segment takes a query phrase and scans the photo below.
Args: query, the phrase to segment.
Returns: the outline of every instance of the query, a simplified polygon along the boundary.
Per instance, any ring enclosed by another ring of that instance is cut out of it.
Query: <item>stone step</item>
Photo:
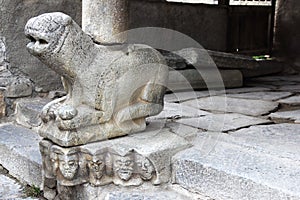
[[[40,116],[42,109],[50,100],[51,99],[33,98],[30,98],[26,99],[21,99],[16,102],[15,117],[16,115],[16,122],[21,125],[28,128],[34,128],[39,126],[42,122]]]
[[[217,66],[218,68],[229,69],[255,69],[259,68],[259,63],[254,59],[250,56],[235,54],[208,50],[197,48],[187,48],[177,51],[171,52],[163,54],[166,58],[169,65],[171,59],[173,65],[169,66],[173,67],[175,62],[176,64],[183,63],[182,58],[186,64],[189,65],[195,66],[196,68],[201,67],[210,67]],[[179,65],[175,65],[175,69]]]
[[[300,199],[300,163],[299,156],[300,148],[298,144],[300,143],[299,131],[300,125],[294,124],[280,124],[278,125],[270,125],[256,126],[234,132],[230,135],[219,133],[198,133],[197,137],[194,141],[195,146],[179,153],[173,157],[173,182],[180,185],[189,190],[196,192],[204,193],[209,196],[216,199],[276,199],[280,200],[287,199]]]
[[[258,67],[254,69],[241,69],[242,75],[243,73],[244,78],[248,78],[255,77],[264,76],[278,73],[282,72],[285,67],[283,63],[278,62],[275,60],[264,60],[260,61],[257,61],[258,65]]]
[[[279,73],[284,69],[288,67],[283,63],[279,62],[275,60],[262,60],[258,61],[254,59],[250,56],[221,52],[195,48],[188,48],[177,51],[171,52],[162,52],[162,53],[167,61],[168,66],[172,68],[177,70],[184,69],[188,69],[193,66],[198,69],[205,67],[214,68],[212,67],[217,67],[220,69],[239,69],[242,73],[244,78],[247,78],[261,76]]]
[[[201,70],[200,73],[195,69],[189,69],[185,70],[177,70],[179,71],[171,70],[169,73],[169,79],[167,85],[169,90],[173,92],[176,91],[188,90],[199,89],[221,89],[228,88],[241,87],[243,84],[243,78],[241,72],[238,70],[225,70],[209,69]]]
[[[99,188],[95,187],[86,184],[81,187],[76,187],[77,195],[72,199],[84,200],[88,199],[92,199],[119,200],[127,199],[134,200],[209,200],[210,198],[205,196],[201,194],[197,194],[185,191],[181,188],[174,186],[161,186],[153,187],[155,186],[145,184],[139,187],[123,187],[111,185],[110,186],[102,187],[100,191]]]
[[[40,187],[42,182],[42,169],[41,165],[42,161],[41,156],[39,152],[39,141],[42,139],[36,133],[29,129],[19,126],[12,124],[0,124],[0,164],[9,171],[9,174],[16,178],[22,183],[26,184],[33,185]]]
[[[38,200],[38,198],[26,197],[27,196],[24,191],[24,186],[19,183],[15,180],[11,178],[0,173],[0,198],[3,200],[25,200]]]

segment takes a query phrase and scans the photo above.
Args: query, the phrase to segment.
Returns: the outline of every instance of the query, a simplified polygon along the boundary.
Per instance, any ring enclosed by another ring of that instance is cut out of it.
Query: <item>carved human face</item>
[[[93,159],[88,162],[88,166],[90,170],[90,173],[97,179],[101,179],[104,174],[105,162],[104,156],[102,153],[101,155],[97,155],[93,157]]]
[[[141,156],[138,156],[137,159],[137,165],[140,175],[140,177],[144,180],[150,180],[152,178],[154,170],[154,168],[152,164],[149,160],[150,159],[145,158]]]
[[[59,162],[59,167],[60,171],[64,178],[68,179],[69,180],[73,179],[76,175],[79,167],[79,163],[78,158],[76,155],[71,155],[73,156],[65,156],[64,159],[60,159]]]
[[[132,157],[133,156],[127,156],[121,157],[123,156],[118,156],[116,155],[114,159],[114,171],[117,176],[121,179],[126,181],[130,179],[132,176],[134,169],[134,161]]]

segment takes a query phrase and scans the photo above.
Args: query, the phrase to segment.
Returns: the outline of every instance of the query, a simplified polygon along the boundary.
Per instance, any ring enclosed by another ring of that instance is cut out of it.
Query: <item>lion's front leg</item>
[[[50,121],[51,120],[55,120],[57,116],[57,111],[58,109],[66,99],[67,97],[65,96],[58,99],[54,100],[50,102],[44,106],[40,115],[41,118],[44,123],[46,123]]]
[[[65,105],[61,107],[60,107],[58,111],[58,116],[59,116],[56,120],[57,127],[61,130],[72,130],[88,126],[100,124],[103,113],[102,111],[97,111],[87,106],[82,106],[82,105],[76,108],[70,105]]]

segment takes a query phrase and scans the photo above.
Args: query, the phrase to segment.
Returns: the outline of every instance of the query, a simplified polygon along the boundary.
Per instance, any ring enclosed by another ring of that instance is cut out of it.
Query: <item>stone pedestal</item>
[[[129,11],[128,0],[83,0],[82,5],[82,26],[84,31],[91,36],[96,42],[103,43],[124,43],[126,40],[125,34],[119,35],[118,34],[128,30],[128,25]]]
[[[51,101],[43,107],[41,115],[42,122],[37,132],[45,139],[40,142],[40,150],[42,155],[44,176],[44,196],[48,199],[79,199],[77,193],[84,184],[101,189],[104,185],[139,186],[145,182],[155,185],[167,183],[171,175],[171,157],[177,152],[189,146],[188,142],[165,129],[159,127],[140,133],[146,129],[146,118],[160,113],[163,108],[163,98],[165,93],[168,76],[168,68],[162,55],[154,49],[145,45],[128,44],[114,45],[111,44],[124,42],[113,36],[121,31],[126,20],[126,1],[84,1],[84,13],[91,16],[84,17],[83,23],[86,31],[100,44],[95,44],[92,40],[69,16],[62,13],[47,13],[30,19],[25,27],[25,34],[30,40],[27,49],[56,72],[61,75],[64,87],[67,92],[67,96]],[[104,9],[93,12],[88,10],[98,8]],[[93,28],[92,24],[101,29]],[[106,46],[102,43],[111,43]],[[93,199],[90,195],[87,199]],[[139,133],[133,135],[128,134]]]
[[[171,171],[171,157],[176,153],[190,146],[190,144],[184,139],[171,132],[165,128],[161,129],[154,123],[148,127],[145,132],[115,139],[67,148],[58,146],[47,140],[41,141],[40,148],[43,159],[44,181],[44,187],[45,197],[49,199],[60,198],[60,199],[73,198],[77,199],[79,188],[83,191],[93,190],[94,195],[102,190],[104,186],[114,187],[114,185],[126,187],[131,186],[140,186],[144,184],[153,185],[158,185],[166,183],[170,181]],[[79,194],[87,196],[92,194]]]

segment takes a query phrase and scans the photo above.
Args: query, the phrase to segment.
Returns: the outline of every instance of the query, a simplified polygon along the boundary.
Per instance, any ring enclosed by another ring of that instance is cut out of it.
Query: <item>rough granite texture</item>
[[[196,118],[192,118],[180,119],[176,122],[181,123],[187,125],[205,130],[221,132],[226,132],[231,130],[235,130],[253,125],[264,124],[270,123],[270,121],[266,119],[259,118],[240,114],[234,113],[229,113],[225,114],[211,114]]]
[[[15,112],[16,120],[17,123],[25,127],[30,128],[35,127],[35,128],[41,125],[42,121],[40,117],[40,114],[42,110],[43,106],[44,106],[51,100],[47,99],[38,98],[34,99],[22,99],[15,102],[16,106]]]
[[[10,124],[2,124],[0,127],[0,142],[1,140],[0,149],[0,163],[8,170],[11,175],[15,177],[20,181],[27,184],[38,186],[40,187],[42,182],[42,170],[41,166],[42,160],[41,156],[39,152],[39,146],[38,144],[41,139],[36,133],[28,129],[17,126]]]
[[[268,141],[269,135],[257,135],[252,137],[251,132],[245,131],[245,135],[241,136],[241,140],[221,134],[214,134],[208,133],[194,140],[195,146],[179,153],[173,158],[173,167],[174,177],[173,182],[181,185],[185,188],[194,191],[202,193],[203,192],[213,198],[220,199],[295,199],[299,199],[300,195],[299,184],[299,168],[296,160],[270,154],[268,151],[264,152],[260,150],[263,143],[260,140]],[[290,148],[288,142],[281,146],[276,146],[279,152],[283,147]],[[247,134],[255,140],[258,144],[251,142],[247,143]],[[208,146],[200,145],[207,140],[215,141]],[[289,153],[297,154],[298,150],[291,148]],[[290,138],[289,142],[294,142]]]
[[[235,98],[223,96],[212,96],[214,97],[210,97],[202,98],[197,100],[193,100],[185,102],[182,104],[205,110],[212,111],[226,112],[233,113],[238,113],[246,115],[255,116],[259,116],[270,113],[270,112],[276,110],[279,104],[275,102],[264,101],[262,100],[245,99]]]
[[[283,111],[272,113],[268,116],[272,119],[277,120],[287,120],[294,121],[296,123],[300,123],[300,111],[298,110],[293,110],[291,111]]]

